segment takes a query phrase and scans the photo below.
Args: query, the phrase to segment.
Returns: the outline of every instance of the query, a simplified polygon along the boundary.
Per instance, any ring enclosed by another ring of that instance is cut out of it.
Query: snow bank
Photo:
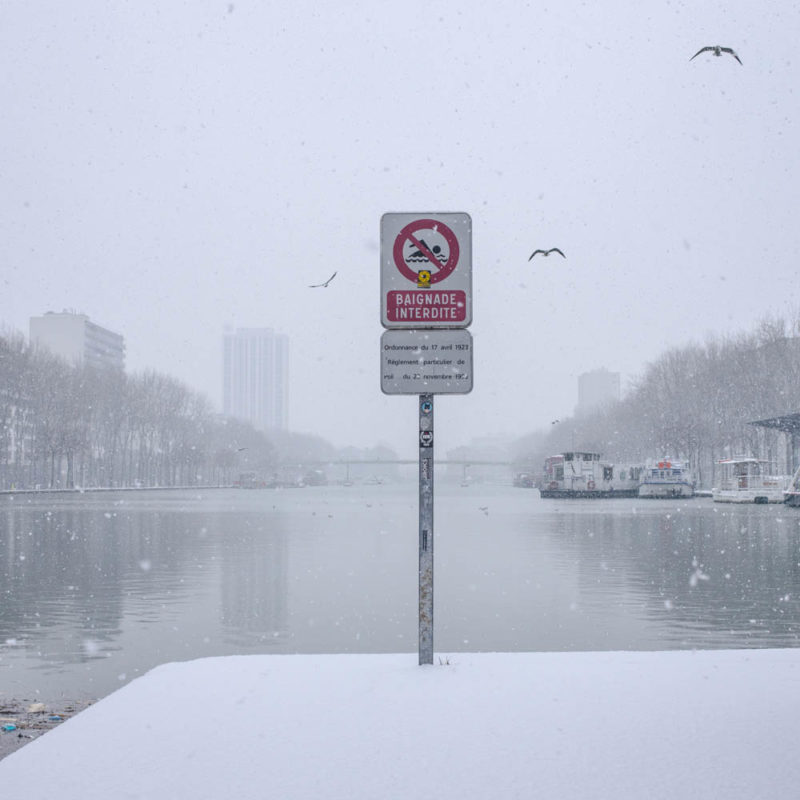
[[[395,797],[470,798],[604,798],[623,799],[701,797],[747,798],[795,796],[800,780],[800,764],[794,754],[800,718],[800,649],[653,653],[455,654],[443,665],[417,667],[415,654],[224,657],[164,665],[133,682],[0,762],[0,781],[6,797],[98,799],[119,798],[250,798],[372,800]]]

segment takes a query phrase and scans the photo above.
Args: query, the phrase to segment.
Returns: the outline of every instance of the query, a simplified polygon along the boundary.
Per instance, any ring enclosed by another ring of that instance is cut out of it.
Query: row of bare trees
[[[597,451],[613,462],[641,463],[649,458],[669,457],[688,461],[694,467],[700,485],[711,486],[714,466],[718,459],[740,454],[768,458],[784,470],[793,468],[790,442],[783,434],[749,423],[800,411],[800,316],[793,319],[773,318],[763,321],[754,331],[671,349],[647,366],[623,400],[586,415],[563,419],[546,433],[530,435],[516,444],[517,459],[541,465],[544,456],[573,449]]]
[[[20,335],[0,336],[0,489],[45,488],[220,485],[231,484],[246,462],[246,468],[266,472],[274,465],[275,449],[265,434],[245,423],[215,415],[207,399],[169,376],[150,371],[132,375],[113,370],[71,365],[41,350],[31,348]]]

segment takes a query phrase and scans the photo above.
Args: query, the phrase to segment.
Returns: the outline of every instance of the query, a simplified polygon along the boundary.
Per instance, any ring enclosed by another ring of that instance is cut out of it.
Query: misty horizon
[[[380,394],[379,221],[384,212],[465,211],[473,220],[474,388],[471,394],[437,400],[438,453],[487,435],[520,437],[574,412],[579,375],[603,367],[622,375],[623,388],[667,349],[753,329],[761,319],[797,308],[796,257],[800,242],[793,215],[799,184],[793,134],[800,115],[795,91],[800,10],[784,1],[765,14],[743,1],[688,9],[661,2],[641,16],[619,1],[594,9],[571,3],[551,9],[512,5],[492,15],[450,2],[407,6],[400,29],[393,12],[355,1],[331,10],[304,2],[281,8],[207,2],[188,8],[146,4],[114,9],[95,1],[75,8],[51,2],[7,8],[0,55],[7,79],[4,174],[0,324],[26,333],[28,317],[72,307],[126,338],[128,371],[151,369],[175,377],[221,408],[222,335],[226,327],[269,327],[290,337],[289,429],[361,447],[384,442],[404,456],[416,448],[416,400]],[[716,41],[732,47],[743,62],[694,53]],[[536,249],[559,253],[528,259]]]

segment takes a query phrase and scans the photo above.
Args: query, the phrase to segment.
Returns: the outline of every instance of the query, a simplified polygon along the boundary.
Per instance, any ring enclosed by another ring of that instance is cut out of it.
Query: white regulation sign
[[[470,332],[463,329],[445,330],[386,330],[381,337],[381,389],[386,394],[467,394],[473,389],[473,344]]]

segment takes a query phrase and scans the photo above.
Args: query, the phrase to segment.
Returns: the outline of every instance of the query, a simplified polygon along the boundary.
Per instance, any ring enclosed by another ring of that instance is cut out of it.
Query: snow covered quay
[[[793,748],[800,725],[800,649],[768,650],[576,653],[455,654],[436,658],[433,666],[417,667],[415,655],[291,655],[223,657],[168,664],[151,671],[0,762],[0,778],[7,797],[105,799],[112,797],[167,798],[253,798],[371,800],[390,797],[493,798],[623,799],[699,797],[747,798],[796,796],[800,770]]]

